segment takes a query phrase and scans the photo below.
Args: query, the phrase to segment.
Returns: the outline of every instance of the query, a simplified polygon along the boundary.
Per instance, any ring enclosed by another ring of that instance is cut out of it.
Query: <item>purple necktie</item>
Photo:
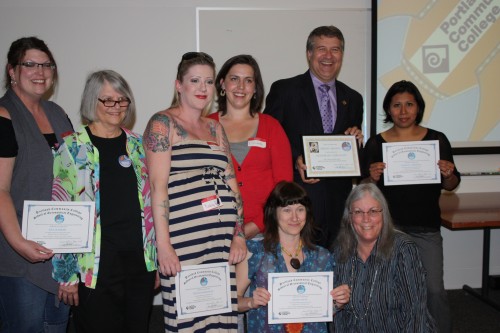
[[[321,93],[320,106],[320,110],[324,132],[325,133],[333,133],[333,126],[334,122],[333,117],[333,112],[331,104],[330,97],[328,93],[330,89],[329,85],[324,84],[319,86]]]

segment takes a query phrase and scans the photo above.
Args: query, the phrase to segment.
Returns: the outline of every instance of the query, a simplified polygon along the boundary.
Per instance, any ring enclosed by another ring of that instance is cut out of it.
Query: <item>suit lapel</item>
[[[335,85],[336,89],[337,105],[337,116],[334,128],[333,133],[338,134],[340,130],[345,129],[345,125],[344,124],[348,109],[348,105],[349,101],[347,97],[346,93],[342,86],[342,84],[337,80]]]
[[[312,133],[323,133],[323,128],[321,116],[317,100],[316,93],[309,71],[308,71],[302,75],[301,82],[301,92],[304,103],[307,107],[307,110],[303,110],[305,114],[312,119],[312,123],[314,128],[310,129]]]

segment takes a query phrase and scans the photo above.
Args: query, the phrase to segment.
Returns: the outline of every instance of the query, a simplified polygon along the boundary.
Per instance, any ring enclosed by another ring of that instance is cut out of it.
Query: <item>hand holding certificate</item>
[[[95,213],[95,206],[94,202],[70,202],[48,201],[30,201],[26,200],[24,204],[22,226],[22,234],[26,239],[34,241],[47,248],[51,249],[55,253],[83,253],[92,251],[93,235],[93,229]]]
[[[386,165],[384,176],[384,182],[386,186],[397,185],[422,184],[441,183],[441,176],[439,168],[437,164],[439,160],[439,140],[427,140],[425,141],[415,141],[382,143],[383,161]]]
[[[318,322],[327,322],[332,321],[333,315],[333,302],[330,292],[333,288],[333,272],[311,272],[307,273],[269,273],[268,278],[268,289],[272,296],[268,306],[268,324]]]

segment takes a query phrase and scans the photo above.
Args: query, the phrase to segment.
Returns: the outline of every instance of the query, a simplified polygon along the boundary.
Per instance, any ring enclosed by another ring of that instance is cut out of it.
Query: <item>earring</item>
[[[11,85],[16,85],[17,83],[14,78],[14,76],[11,76],[11,82],[10,80]]]
[[[220,96],[224,97],[226,94],[226,93],[225,89],[222,89],[220,93]]]
[[[256,99],[257,95],[256,97],[256,93],[254,93],[253,98],[254,99]]]

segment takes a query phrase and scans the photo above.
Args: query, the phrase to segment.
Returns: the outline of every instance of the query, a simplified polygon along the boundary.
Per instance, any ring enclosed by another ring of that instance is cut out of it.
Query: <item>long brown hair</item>
[[[226,76],[233,66],[240,64],[249,65],[253,69],[255,84],[255,93],[250,103],[250,114],[253,116],[261,111],[265,94],[262,76],[257,61],[250,55],[241,54],[243,55],[238,55],[231,58],[226,61],[221,68],[217,76],[215,83],[218,97],[217,101],[218,105],[218,111],[221,111],[221,115],[224,116],[227,112],[227,100],[225,94],[223,97],[221,94],[222,89],[221,80],[225,80]]]

